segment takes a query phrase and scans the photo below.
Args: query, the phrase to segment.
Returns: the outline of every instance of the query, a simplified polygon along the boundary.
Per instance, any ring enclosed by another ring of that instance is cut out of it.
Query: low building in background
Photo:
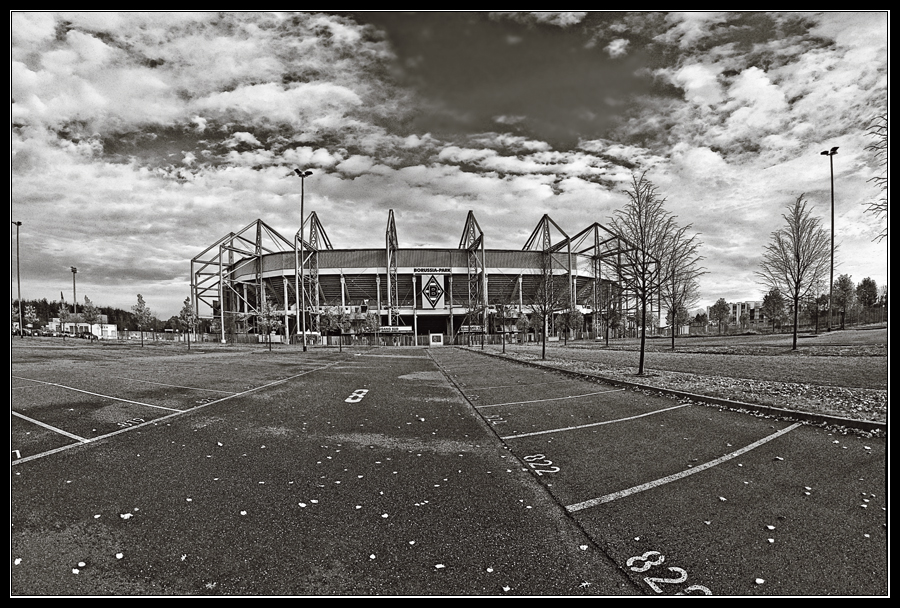
[[[73,335],[91,334],[98,339],[107,340],[113,340],[118,338],[118,330],[116,325],[107,323],[108,319],[106,315],[101,315],[101,322],[90,325],[82,320],[78,314],[74,320],[62,324],[59,318],[52,318],[49,322],[46,327],[48,331]]]
[[[728,324],[747,329],[754,329],[766,321],[762,311],[762,301],[745,301],[743,302],[729,302],[727,303],[731,310],[731,316]],[[706,311],[707,317],[711,325],[715,324],[711,310],[713,306],[707,306]]]

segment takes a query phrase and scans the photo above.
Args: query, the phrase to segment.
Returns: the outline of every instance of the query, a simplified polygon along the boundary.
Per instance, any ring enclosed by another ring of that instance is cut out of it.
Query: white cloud
[[[682,67],[670,76],[672,82],[681,87],[685,92],[685,98],[690,102],[705,106],[711,106],[721,103],[724,97],[722,87],[718,80],[719,70],[713,66],[701,64],[690,64]]]
[[[337,169],[343,173],[352,176],[356,176],[367,172],[371,170],[375,164],[371,158],[359,155],[354,155],[337,164]]]
[[[257,138],[252,133],[240,131],[242,132],[238,132],[232,133],[230,137],[224,142],[227,147],[235,147],[242,144],[246,144],[254,146],[260,146],[261,144]]]
[[[743,138],[756,138],[768,133],[780,131],[789,119],[787,101],[784,94],[777,85],[773,84],[766,74],[758,68],[751,67],[741,73],[732,83],[728,90],[729,101],[724,104],[724,110],[731,112],[726,122],[728,131],[724,136],[730,139]]]
[[[690,48],[710,34],[711,26],[727,21],[730,15],[726,12],[701,12],[674,12],[666,14],[666,21],[673,26],[657,38],[670,44],[676,44],[682,48]]]
[[[535,23],[552,25],[564,28],[581,23],[588,14],[585,12],[568,12],[564,11],[552,12],[541,12],[537,11],[529,12],[493,12],[489,13],[490,18],[498,20],[505,19],[531,24]]]
[[[629,43],[630,42],[626,39],[619,38],[611,41],[605,48],[610,57],[617,58],[626,55]]]

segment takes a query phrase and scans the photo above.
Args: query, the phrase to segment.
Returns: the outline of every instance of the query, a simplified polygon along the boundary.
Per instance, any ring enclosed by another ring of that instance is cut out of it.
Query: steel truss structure
[[[487,329],[488,314],[500,306],[502,319],[518,295],[518,314],[533,301],[542,280],[562,303],[559,310],[577,310],[590,317],[592,331],[599,334],[600,322],[636,309],[638,276],[631,255],[639,249],[603,225],[595,222],[571,237],[548,215],[544,214],[518,255],[514,250],[486,250],[485,235],[472,211],[468,212],[457,250],[400,248],[393,209],[388,212],[384,249],[378,262],[378,250],[358,249],[335,250],[315,212],[310,212],[291,242],[260,219],[219,239],[191,260],[191,300],[200,317],[214,320],[224,342],[226,333],[252,332],[264,304],[270,301],[284,318],[285,336],[299,336],[301,327],[317,333],[323,305],[365,298],[367,311],[377,314],[379,327],[386,331],[416,322],[424,312],[435,314],[440,311],[422,311],[424,280],[417,275],[423,260],[450,260],[449,267],[440,268],[450,286],[442,285],[448,305],[442,314],[449,319],[450,334],[455,332],[454,317],[462,313],[462,327]],[[367,275],[350,276],[344,284],[348,265],[364,265]],[[466,286],[464,293],[453,289],[454,277]],[[376,300],[375,309],[368,305],[369,298]]]
[[[470,210],[467,215],[465,224],[458,248],[466,252],[468,296],[466,311],[467,325],[473,325],[472,321],[478,319],[481,326],[485,327],[488,303],[487,276],[485,265],[485,243],[484,234],[474,216],[474,212]]]

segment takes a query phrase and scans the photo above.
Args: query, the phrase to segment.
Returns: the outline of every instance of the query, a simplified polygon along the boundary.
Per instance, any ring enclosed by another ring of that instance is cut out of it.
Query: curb
[[[838,417],[748,403],[653,386],[604,377],[603,375],[571,371],[536,362],[519,360],[504,355],[463,348],[479,354],[540,369],[552,371],[576,378],[627,388],[645,390],[736,410],[745,410],[817,424],[833,425],[871,432],[881,432],[887,435],[886,423]]]

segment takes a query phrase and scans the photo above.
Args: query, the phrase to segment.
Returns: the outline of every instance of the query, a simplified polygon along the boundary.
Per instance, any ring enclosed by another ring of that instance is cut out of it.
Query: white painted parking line
[[[326,369],[335,363],[331,363],[322,367],[306,370],[300,373],[253,388],[208,402],[186,410],[172,410],[176,413],[170,414],[106,434],[88,439],[76,438],[87,444],[95,442],[151,425],[156,425],[168,419],[192,412],[222,402],[280,384],[315,371]],[[10,465],[16,465],[64,451],[81,444],[72,444],[25,457],[12,461]]]
[[[504,388],[516,388],[520,387],[543,386],[542,385],[572,382],[571,378],[562,380],[548,382],[526,383],[480,387],[466,387],[467,391],[490,390]]]
[[[161,409],[169,411],[178,412],[183,411],[176,408],[172,408],[144,403],[110,396],[92,392],[68,386],[55,383],[42,381],[14,376],[11,376],[19,379],[26,380],[46,385],[52,386],[83,393],[107,399],[129,403],[152,408]]]
[[[685,407],[690,404],[681,404],[679,405],[633,416],[606,421],[547,430],[504,436],[500,438],[504,440],[546,434],[561,432],[617,423],[636,419],[657,414],[663,412]]]
[[[215,392],[229,394],[233,394],[233,391],[226,391],[206,388],[198,387],[193,387],[178,385],[174,385],[150,381],[131,378],[113,376],[113,378],[121,379],[134,382],[146,383],[151,384],[174,388],[178,388],[190,390],[194,390],[210,392]]]
[[[359,354],[355,354],[355,356],[371,357],[382,358],[392,358],[415,359],[427,359],[430,357],[422,356],[400,355],[381,355]]]
[[[11,411],[11,414],[34,424],[83,443],[88,443],[90,440],[65,431],[56,427],[49,425],[16,412]]]
[[[801,426],[801,423],[795,423],[773,434],[763,438],[742,448],[714,460],[681,472],[650,482],[597,498],[566,506],[565,509],[569,512],[576,512],[654,488],[686,477],[721,464],[756,448],[793,430]]]
[[[583,394],[563,397],[558,397],[526,401],[491,404],[476,406],[476,409],[481,409],[491,407],[537,403],[552,401],[578,398],[582,397],[615,392],[619,392],[627,390],[623,388],[621,389],[614,389]]]

